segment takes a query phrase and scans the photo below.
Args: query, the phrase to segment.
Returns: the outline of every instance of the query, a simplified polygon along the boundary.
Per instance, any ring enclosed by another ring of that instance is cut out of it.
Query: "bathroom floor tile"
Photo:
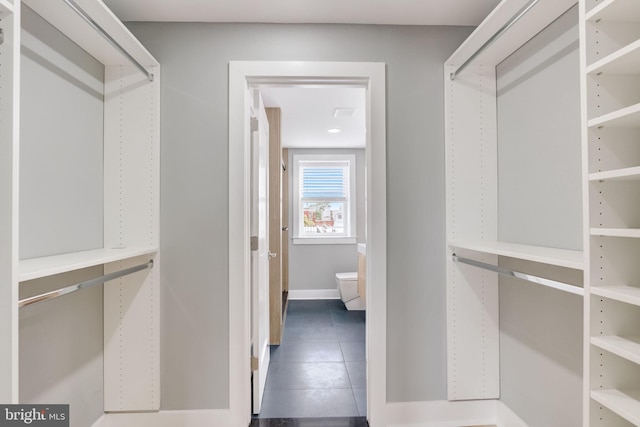
[[[254,421],[261,421],[255,427],[366,427],[366,399],[365,338],[365,312],[348,311],[341,300],[291,300],[288,305],[282,344],[278,346],[271,346],[271,360],[261,414]],[[276,424],[265,424],[272,421]]]
[[[298,342],[294,341],[285,343],[272,350],[271,355],[271,363],[302,362],[344,362],[343,358],[341,348],[338,342]]]
[[[362,416],[366,416],[366,399],[366,388],[353,388],[353,391],[359,413]]]
[[[287,317],[285,323],[285,330],[287,325],[290,321],[292,327],[300,326],[313,327],[329,327],[334,326],[333,319],[329,311],[325,309],[324,311],[310,312],[306,312],[300,311],[287,313]]]
[[[269,390],[264,396],[260,418],[283,418],[288,417],[292,418],[305,417],[325,417],[329,415],[337,417],[352,417],[359,416],[359,414],[353,393],[351,389],[314,389],[310,390]]]
[[[349,376],[350,381],[353,388],[366,388],[366,366],[365,362],[346,362],[346,365]]]
[[[337,324],[336,327],[337,332],[339,341],[343,342],[350,341],[365,341],[365,336],[366,336],[364,323],[346,323],[344,324]]]
[[[340,344],[345,362],[364,362],[366,359],[366,348],[365,341],[348,341],[344,342],[340,342]]]
[[[283,333],[282,342],[300,341],[315,342],[338,342],[337,332],[334,326],[314,326],[292,325],[285,328]]]
[[[280,389],[350,389],[351,385],[347,369],[344,363],[338,362],[318,362],[316,363],[271,363],[269,368],[266,386],[267,390]]]
[[[349,311],[346,310],[342,311],[331,311],[331,314],[335,325],[344,324],[364,324],[365,320],[365,311]]]

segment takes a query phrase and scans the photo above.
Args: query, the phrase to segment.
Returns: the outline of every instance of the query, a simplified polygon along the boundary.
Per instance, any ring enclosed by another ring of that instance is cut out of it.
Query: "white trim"
[[[338,289],[326,289],[304,290],[292,290],[290,289],[288,293],[288,300],[301,300],[324,299],[340,299],[340,295]]]
[[[128,427],[132,426],[141,427],[173,427],[177,426],[186,427],[199,427],[203,426],[220,427],[231,427],[229,410],[184,410],[132,413],[106,413],[95,422],[91,427]]]
[[[386,386],[386,275],[386,138],[385,63],[306,62],[302,61],[280,62],[254,62],[234,61],[229,64],[229,369],[229,391],[230,421],[235,426],[249,425],[250,416],[250,380],[247,360],[250,354],[249,291],[249,199],[248,157],[249,149],[249,129],[246,94],[249,85],[268,84],[313,84],[358,86],[366,88],[367,116],[366,166],[367,218],[367,278],[367,310],[371,315],[366,323],[367,351],[368,418],[372,427],[385,426]]]
[[[464,425],[496,425],[500,427],[528,427],[523,421],[500,400],[473,400],[469,401],[435,401],[400,403],[387,403],[387,427],[456,427]]]
[[[382,426],[393,427],[457,427],[463,425],[478,425],[495,424],[499,427],[528,427],[525,423],[510,409],[501,401],[493,400],[479,400],[477,401],[435,401],[385,404],[385,408],[387,422]],[[92,427],[129,427],[133,425],[137,427],[200,427],[204,425],[214,427],[239,427],[231,422],[231,415],[229,410],[211,410],[194,410],[162,411],[146,413],[111,413],[105,414],[92,425]]]

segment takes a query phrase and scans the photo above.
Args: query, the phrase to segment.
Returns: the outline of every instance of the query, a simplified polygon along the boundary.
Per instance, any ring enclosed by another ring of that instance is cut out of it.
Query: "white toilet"
[[[336,278],[337,286],[342,300],[348,310],[365,310],[365,305],[363,300],[358,293],[358,276],[357,272],[347,272],[343,273],[337,273]]]

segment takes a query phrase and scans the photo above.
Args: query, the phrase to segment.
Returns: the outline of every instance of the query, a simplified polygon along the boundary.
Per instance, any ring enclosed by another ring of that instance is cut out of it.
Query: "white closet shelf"
[[[515,258],[530,261],[580,270],[584,269],[583,251],[578,251],[536,246],[493,241],[455,241],[448,243],[450,247],[482,252],[490,254]]]
[[[122,65],[131,63],[127,58],[96,31],[89,26],[86,22],[61,0],[21,0],[28,6],[94,57],[104,65]],[[91,18],[95,23],[101,27],[134,58],[143,65],[150,67],[159,65],[158,63],[142,44],[137,40],[125,26],[102,1],[88,0],[74,0]]]
[[[6,0],[0,0],[0,14],[9,14],[13,13],[14,9],[14,8],[13,4]]]
[[[640,74],[640,40],[636,40],[636,41],[594,63],[586,68],[586,72],[589,74],[624,74],[629,75]]]
[[[592,119],[588,121],[589,128],[600,127],[635,128],[640,127],[640,104],[636,104]]]
[[[591,228],[590,233],[594,236],[617,237],[640,238],[640,229],[636,228]]]
[[[604,390],[591,391],[591,398],[635,425],[640,425],[640,401],[633,397],[638,396],[638,392],[623,391],[612,389]]]
[[[589,174],[589,181],[614,181],[619,180],[621,181],[626,180],[630,181],[635,180],[640,180],[640,167],[630,167],[632,168],[627,168],[608,171],[593,173]]]
[[[590,289],[592,295],[598,296],[630,304],[640,306],[640,288],[629,286],[592,286]]]
[[[599,20],[627,22],[640,22],[640,3],[636,0],[607,0],[586,13],[585,17],[586,21],[594,22]]]
[[[133,247],[129,248],[99,249],[44,257],[22,260],[19,263],[19,280],[20,282],[72,271],[94,266],[123,260],[143,255],[153,254],[159,249],[156,247]]]
[[[625,359],[640,365],[640,339],[636,338],[632,339],[618,336],[598,336],[591,338],[591,344]]]

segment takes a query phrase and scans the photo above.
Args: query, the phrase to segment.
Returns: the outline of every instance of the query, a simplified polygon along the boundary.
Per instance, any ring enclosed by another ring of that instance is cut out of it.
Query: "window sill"
[[[292,240],[293,244],[298,245],[298,244],[313,245],[330,245],[353,244],[357,243],[357,237],[293,237]]]

